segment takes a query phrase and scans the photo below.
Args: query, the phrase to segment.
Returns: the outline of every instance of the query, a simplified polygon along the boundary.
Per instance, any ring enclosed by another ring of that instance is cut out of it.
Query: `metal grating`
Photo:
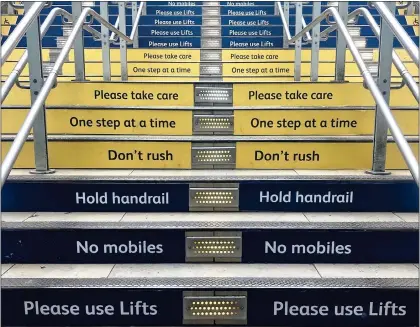
[[[202,21],[202,25],[205,26],[220,26],[221,24],[221,19],[219,16],[218,18],[214,17],[203,17]]]
[[[233,115],[194,115],[193,122],[193,128],[194,132],[214,132],[218,131],[229,132],[233,132],[234,126],[234,119]]]
[[[222,59],[222,51],[220,50],[201,50],[201,54],[200,57],[201,61],[221,61]]]
[[[200,67],[200,74],[205,75],[221,75],[222,73],[222,64],[212,63],[208,64],[201,64]]]
[[[221,104],[221,103],[226,104],[232,104],[232,98],[233,92],[232,88],[229,88],[222,86],[215,85],[217,86],[196,86],[195,91],[195,102],[198,103],[209,103],[209,102]]]
[[[242,258],[242,240],[241,236],[186,236],[186,258]]]
[[[361,30],[362,29],[358,26],[348,26],[348,29],[349,33],[352,37],[356,36],[360,36]]]
[[[216,146],[209,146],[207,147],[203,146],[201,147],[192,147],[192,163],[194,167],[202,165],[219,165],[234,164],[236,161],[236,154],[235,147],[231,146],[232,147]]]
[[[213,7],[207,6],[202,8],[202,12],[203,16],[219,16],[220,14],[220,8],[218,7]]]
[[[362,58],[365,62],[368,61],[372,61],[373,59],[373,49],[360,49],[359,51],[362,57]]]
[[[184,313],[183,320],[207,320],[211,319],[228,321],[232,320],[237,321],[246,321],[247,317],[247,300],[246,296],[185,296],[183,301]]]
[[[366,48],[366,43],[367,45],[366,39],[365,37],[357,36],[352,38],[354,39],[353,40],[357,48]]]
[[[202,27],[201,30],[201,36],[204,37],[221,37],[221,31],[219,27]]]
[[[221,48],[222,46],[222,40],[219,38],[202,38],[201,41],[201,45],[202,47],[211,48]]]
[[[191,188],[189,192],[190,200],[189,198],[190,203],[189,206],[194,208],[211,207],[220,207],[227,208],[225,207],[235,208],[238,206],[239,200],[239,192],[238,188],[232,188],[210,187],[204,188]]]

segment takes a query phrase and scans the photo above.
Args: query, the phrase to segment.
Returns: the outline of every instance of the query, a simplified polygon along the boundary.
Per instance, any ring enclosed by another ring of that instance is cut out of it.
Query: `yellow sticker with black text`
[[[57,87],[52,89],[50,94],[47,99],[46,105],[50,107],[67,107],[71,106],[90,107],[96,108],[101,107],[137,107],[160,106],[168,107],[181,106],[194,106],[194,84],[144,83],[116,82],[101,83],[93,82],[79,82],[68,83],[64,82],[57,84]],[[10,92],[2,106],[30,106],[30,97],[29,90],[14,87]]]
[[[125,110],[110,109],[47,109],[46,116],[47,132],[50,134],[81,134],[126,135],[192,135],[192,111],[174,110],[170,111],[166,110],[129,109]],[[3,134],[16,134],[19,130],[30,109],[2,109],[2,130]]]
[[[187,169],[191,168],[191,143],[187,142],[148,142],[124,141],[49,141],[48,145],[49,163],[51,168],[64,169],[90,168],[105,169],[134,169],[138,168],[151,169]],[[33,168],[34,162],[32,142],[26,142],[22,151],[14,168]],[[2,153],[3,158],[10,147],[11,142],[3,142]]]
[[[329,110],[325,109],[317,110],[307,110],[302,109],[298,110],[235,110],[234,115],[234,125],[235,135],[373,135],[375,114],[375,110]],[[418,123],[419,111],[414,109],[406,110],[393,110],[393,114],[404,135],[418,135]]]
[[[371,169],[372,165],[372,155],[373,147],[372,143],[357,142],[238,142],[236,148],[236,167],[243,169]],[[387,160],[386,165],[387,169],[407,169],[406,165],[395,143],[389,143],[387,149]],[[418,143],[410,143],[411,148],[418,158]]]

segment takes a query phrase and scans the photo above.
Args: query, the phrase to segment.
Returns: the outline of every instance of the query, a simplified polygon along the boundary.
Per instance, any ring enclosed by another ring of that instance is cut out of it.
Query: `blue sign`
[[[73,287],[71,282],[62,282],[58,288],[2,288],[2,325],[7,326],[183,326],[183,292],[191,289],[151,286],[152,282],[133,279],[125,279],[120,287],[101,287],[97,285],[112,285],[115,281],[104,279],[92,279],[83,281],[84,287]],[[342,326],[346,327],[363,326],[377,327],[418,326],[419,295],[418,288],[374,288],[371,283],[361,288],[354,287],[334,288],[334,282],[328,287],[301,287],[282,287],[281,281],[276,288],[253,288],[241,287],[240,290],[246,292],[247,304],[246,312],[247,326]],[[213,291],[202,286],[193,290]],[[190,278],[189,285],[196,285],[195,278]],[[263,280],[257,279],[257,285],[268,283]],[[197,280],[202,281],[202,277],[197,276]],[[230,289],[219,289],[226,292]],[[92,287],[87,286],[91,283]]]
[[[180,26],[142,26],[139,30],[139,35],[142,36],[165,37],[182,36],[180,37],[197,36],[201,36],[201,27],[197,26],[184,26],[186,27]]]
[[[239,206],[241,211],[264,211],[327,212],[331,211],[346,212],[417,212],[419,208],[419,196],[418,189],[415,183],[410,181],[367,182],[337,181],[286,181],[274,182],[246,182],[240,184],[240,201]]]
[[[202,17],[200,16],[164,16],[166,17],[158,16],[142,16],[140,20],[140,25],[148,25],[165,26],[184,25],[182,26],[189,25],[201,25],[202,23]]]
[[[146,6],[147,15],[166,16],[189,16],[202,15],[202,7],[200,6],[191,7],[189,6],[185,7],[185,6],[170,7],[160,6],[155,6],[152,1],[152,3],[151,4]]]
[[[282,47],[282,37],[257,37],[253,38],[249,37],[224,37],[222,40],[222,44],[223,48],[275,48]]]
[[[282,36],[282,28],[278,26],[264,26],[266,27],[246,26],[234,27],[228,26],[222,26],[222,37],[232,37],[236,36],[243,37],[263,37]]]
[[[226,7],[221,7],[221,15],[236,16],[261,16],[274,15],[274,6],[268,6],[266,7],[258,5],[259,6],[246,6],[240,7],[236,6]]]
[[[2,263],[56,263],[65,264],[88,263],[185,263],[185,233],[188,229],[169,229],[140,228],[132,224],[119,223],[119,228],[109,228],[104,224],[97,223],[97,228],[91,225],[84,228],[84,224],[78,223],[78,228],[67,227],[63,229],[35,228],[22,228],[12,223],[10,227],[5,222],[2,231]],[[311,225],[293,228],[233,229],[242,232],[242,263],[417,263],[419,254],[419,242],[418,229],[398,229],[385,226],[382,230],[368,229],[311,229]]]
[[[2,210],[11,212],[24,211],[96,212],[180,212],[189,211],[189,189],[188,184],[176,184],[166,183],[162,184],[132,183],[127,182],[121,183],[97,183],[93,182],[87,183],[41,183],[6,183],[1,194],[2,200]]]
[[[233,26],[259,26],[259,27],[271,25],[281,25],[281,20],[279,16],[270,16],[264,17],[246,16],[238,17],[230,16],[221,16],[221,19],[222,25]]]
[[[201,48],[201,37],[139,37],[139,47],[142,48]]]
[[[255,5],[262,6],[274,6],[275,2],[273,1],[221,1],[220,4],[222,6],[231,6],[235,7],[250,6],[257,6]]]

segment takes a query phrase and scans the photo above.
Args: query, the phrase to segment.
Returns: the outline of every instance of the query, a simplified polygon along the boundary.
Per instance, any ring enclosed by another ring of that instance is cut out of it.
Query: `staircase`
[[[419,272],[419,191],[394,138],[381,121],[378,106],[349,49],[345,50],[345,80],[336,80],[337,43],[343,42],[336,30],[319,41],[317,81],[312,80],[312,43],[302,39],[301,64],[297,66],[295,45],[289,45],[277,3],[270,1],[158,1],[142,3],[109,3],[107,17],[99,2],[84,3],[129,36],[138,10],[142,10],[136,40],[126,48],[128,77],[123,78],[125,44],[102,30],[99,22],[85,24],[99,33],[101,40],[84,31],[84,80],[78,79],[77,44],[71,49],[45,102],[46,139],[42,137],[43,119],[37,119],[2,190],[2,326],[293,326],[373,326],[377,327],[418,326],[419,304],[418,276]],[[348,30],[381,91],[388,85],[390,109],[416,158],[418,154],[419,104],[394,66],[378,59],[386,53],[362,16],[348,23]],[[38,94],[16,84],[2,103],[2,156],[4,161]],[[75,22],[63,25],[58,16],[43,38],[42,65],[45,79],[54,68]],[[311,24],[314,2],[304,2],[300,9],[292,2],[279,4],[289,19],[291,36],[300,31],[300,18]],[[398,40],[383,38],[393,48],[411,75],[418,76],[418,67]],[[3,66],[2,81],[6,81],[24,50],[17,47]],[[350,2],[346,13],[365,5],[378,23],[383,23],[380,13],[365,2]],[[56,6],[72,12],[72,2],[55,3],[41,12],[41,24]],[[35,86],[27,66],[18,77],[21,84]],[[403,13],[395,10],[398,20],[419,47]],[[110,81],[103,81],[107,62],[102,62],[109,48]],[[331,2],[321,2],[321,11],[334,7],[343,15],[343,8]],[[320,33],[334,23],[323,20]],[[26,38],[18,44],[26,48]]]

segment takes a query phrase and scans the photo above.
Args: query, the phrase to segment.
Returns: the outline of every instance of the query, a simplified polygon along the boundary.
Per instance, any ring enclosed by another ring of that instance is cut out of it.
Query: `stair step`
[[[8,269],[2,276],[3,324],[10,326],[59,325],[68,325],[69,316],[39,314],[39,306],[44,313],[62,309],[62,305],[75,312],[71,318],[72,326],[85,326],[88,321],[90,326],[119,326],[124,325],[149,326],[154,325],[167,326],[196,325],[214,323],[226,325],[239,324],[250,326],[300,326],[303,322],[307,326],[332,325],[356,325],[408,326],[416,324],[418,309],[418,268],[413,265],[340,265],[319,264],[313,265],[273,265],[267,270],[267,265],[203,264],[122,265],[16,265]],[[226,309],[214,310],[233,314],[220,320],[215,313],[207,317],[192,315],[191,307],[197,307],[198,313],[205,302],[219,302],[223,301],[240,305],[230,310]],[[86,305],[90,306],[102,304],[101,309],[113,313],[106,315],[86,315]],[[342,306],[355,313],[350,317],[334,314]],[[384,303],[388,303],[386,319],[378,314],[384,310]]]
[[[49,137],[49,159],[51,168],[65,168],[132,169],[140,168],[151,169],[311,169],[370,169],[372,164],[372,156],[373,150],[372,137],[346,136],[327,136],[323,137],[309,136],[231,136],[227,135],[161,136],[77,135],[67,136],[58,135]],[[395,143],[389,137],[387,169],[406,169],[406,165]],[[23,149],[14,167],[19,168],[34,168],[32,137],[30,137]],[[418,148],[418,137],[406,137],[413,152]],[[7,150],[15,137],[7,136],[2,136],[3,145]]]
[[[285,213],[281,214],[267,213],[224,213],[220,212],[204,213],[149,213],[145,214],[133,213],[68,213],[40,212],[35,214],[27,213],[3,213],[2,222],[2,263],[173,263],[196,262],[286,263],[418,263],[418,216],[414,213]],[[391,247],[394,251],[382,251]]]
[[[408,172],[386,176],[378,176],[368,175],[361,171],[356,173],[350,171],[342,172],[268,171],[251,170],[247,171],[213,170],[192,171],[140,170],[109,171],[97,170],[58,170],[56,174],[34,175],[28,171],[13,170],[3,190],[2,196],[3,212],[10,212],[153,212],[223,211],[298,212],[418,212],[418,189]],[[157,196],[144,203],[130,201],[132,197],[144,196]],[[113,192],[118,195],[127,197],[126,202],[111,202]],[[107,201],[99,200],[101,195],[107,195]],[[81,201],[75,201],[78,194]]]

